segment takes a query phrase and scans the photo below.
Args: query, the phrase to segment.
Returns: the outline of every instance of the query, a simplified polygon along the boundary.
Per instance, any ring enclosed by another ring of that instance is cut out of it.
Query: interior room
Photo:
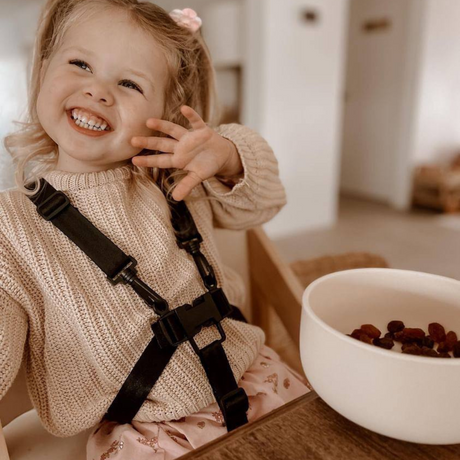
[[[370,446],[388,446],[388,456],[377,456],[378,448],[365,458],[392,458],[391,451],[405,452],[407,458],[452,458],[460,453],[458,435],[423,437],[411,433],[398,435],[357,415],[322,388],[323,380],[314,378],[313,359],[306,351],[306,304],[324,295],[324,304],[335,305],[326,288],[314,298],[312,283],[357,269],[382,270],[402,275],[397,284],[382,288],[382,299],[395,300],[406,284],[415,288],[408,298],[420,301],[420,311],[424,310],[423,295],[435,297],[439,288],[439,318],[460,329],[459,311],[454,312],[456,285],[448,283],[460,280],[460,120],[460,58],[460,1],[451,0],[157,0],[153,2],[167,10],[192,8],[201,19],[201,32],[211,55],[220,110],[220,125],[245,125],[265,139],[276,157],[279,178],[284,188],[287,203],[268,221],[240,231],[236,224],[214,229],[219,259],[244,281],[246,292],[239,305],[248,321],[264,330],[266,344],[307,381],[310,392],[301,409],[289,403],[261,421],[259,435],[272,439],[275,423],[298,417],[315,433],[305,445],[297,441],[291,458],[308,458],[307,452],[322,452],[320,458],[333,458],[345,447],[349,455],[340,458],[358,458]],[[15,165],[2,140],[26,120],[37,21],[46,0],[0,0],[0,196],[16,189]],[[11,460],[51,458],[45,450],[21,450],[19,440],[27,426],[36,428],[41,424],[36,413],[21,427],[18,420],[33,408],[26,395],[25,368],[21,370],[14,387],[0,403],[0,456],[8,450]],[[233,444],[223,438],[199,449],[200,457],[188,454],[183,458],[276,458],[256,446],[247,457],[240,448],[253,435],[239,428],[234,434],[234,456],[213,457]],[[312,316],[324,320],[327,330],[350,335],[355,326],[345,318],[340,326],[331,326],[339,313],[330,311],[322,318],[317,310]],[[84,459],[82,434],[72,445],[53,437],[56,452],[73,452],[74,459]],[[460,384],[460,370],[450,365],[444,379]],[[323,444],[319,420],[328,420],[323,427],[333,441],[329,451]],[[362,298],[343,287],[348,280],[334,288],[359,304]],[[39,430],[34,441],[51,440],[51,435]],[[360,308],[339,303],[361,319]],[[452,406],[460,410],[460,399],[453,397]],[[301,438],[302,429],[288,425]],[[319,404],[315,413],[308,404]],[[427,313],[428,323],[437,320]],[[0,295],[2,291],[2,273],[0,269]],[[441,303],[449,304],[444,313]],[[428,328],[418,324],[407,327]],[[6,442],[1,434],[3,424]]]

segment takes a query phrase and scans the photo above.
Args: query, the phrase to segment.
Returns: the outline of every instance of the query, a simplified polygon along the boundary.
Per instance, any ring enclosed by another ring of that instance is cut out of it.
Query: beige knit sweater
[[[46,430],[57,436],[71,436],[97,424],[105,413],[128,375],[152,337],[151,323],[158,317],[127,284],[111,285],[102,271],[70,240],[53,225],[39,216],[33,203],[14,187],[0,193],[0,400],[11,386],[23,359],[26,363],[27,380],[30,397]],[[184,250],[178,248],[175,237],[155,202],[146,201],[133,189],[132,166],[128,165],[102,172],[80,173],[53,171],[43,176],[50,184],[66,193],[74,206],[123,251],[138,260],[138,276],[168,302],[171,309],[189,302],[206,292],[193,258]],[[245,296],[244,285],[239,275],[222,264],[213,236],[213,227],[241,230],[263,224],[275,216],[286,203],[285,191],[278,174],[278,163],[270,147],[257,133],[243,126],[232,124],[219,127],[217,131],[236,145],[245,169],[240,181],[232,188],[214,177],[194,188],[193,196],[215,196],[219,201],[204,201],[187,205],[204,240],[201,250],[214,269],[218,281],[232,305],[242,305]],[[178,348],[134,420],[143,421],[164,421],[177,419],[200,410],[215,401],[210,384],[197,356],[189,343],[185,341]],[[260,328],[227,318],[222,323],[227,338],[223,345],[237,382],[253,361],[266,338]],[[201,348],[219,337],[214,326],[202,330],[195,340]]]

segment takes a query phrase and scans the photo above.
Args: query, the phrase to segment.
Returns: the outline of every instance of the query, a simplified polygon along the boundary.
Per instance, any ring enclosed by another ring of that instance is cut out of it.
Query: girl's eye
[[[141,88],[136,84],[133,82],[129,80],[122,80],[121,83],[122,84],[132,85],[130,87],[138,91],[142,94],[143,94],[143,92]]]
[[[85,67],[88,69],[89,69],[89,67],[84,61],[78,60],[73,60],[69,63],[72,64],[82,68]]]
[[[123,80],[122,79],[121,84],[126,84],[131,86],[126,86],[136,90],[142,94],[144,94],[142,90],[138,85],[133,82],[129,80]],[[84,61],[80,60],[73,60],[69,62],[69,63],[77,66],[85,70],[87,70],[83,68],[86,67],[89,71],[89,67]]]

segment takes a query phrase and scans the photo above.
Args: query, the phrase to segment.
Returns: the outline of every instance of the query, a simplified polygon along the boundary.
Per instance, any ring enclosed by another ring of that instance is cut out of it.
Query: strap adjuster
[[[152,324],[152,329],[156,336],[161,349],[168,346],[176,347],[180,344],[189,340],[196,353],[199,354],[200,350],[193,338],[203,327],[215,325],[219,331],[220,339],[215,340],[212,344],[222,343],[226,338],[225,332],[219,322],[231,313],[231,309],[223,309],[224,314],[222,314],[215,302],[212,293],[207,292],[195,300],[194,305],[185,304],[165,314],[156,322]]]
[[[243,388],[239,387],[225,395],[220,399],[219,404],[223,414],[225,421],[239,415],[248,411],[249,407],[249,401],[246,393]]]
[[[136,270],[135,268],[137,264],[137,260],[132,256],[128,255],[129,260],[125,266],[114,275],[116,276],[111,277],[107,275],[107,279],[109,280],[112,285],[116,285],[122,281],[125,285],[132,278],[136,275]]]
[[[68,198],[62,191],[57,191],[53,193],[39,205],[37,207],[37,211],[41,217],[48,221],[52,219],[62,212],[66,208],[71,204]]]

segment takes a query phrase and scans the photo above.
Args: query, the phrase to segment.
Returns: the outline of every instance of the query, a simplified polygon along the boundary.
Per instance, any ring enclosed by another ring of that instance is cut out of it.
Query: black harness
[[[130,285],[134,290],[160,317],[151,327],[154,335],[120,389],[103,418],[121,423],[130,423],[137,413],[179,345],[188,340],[200,359],[214,393],[215,398],[222,412],[228,432],[248,422],[246,413],[249,407],[248,398],[244,390],[238,386],[221,343],[227,338],[220,322],[225,318],[230,317],[247,322],[238,308],[230,304],[222,289],[218,287],[213,269],[200,249],[200,244],[203,240],[184,201],[169,203],[172,215],[172,224],[175,230],[178,246],[192,255],[208,292],[198,297],[191,304],[185,304],[169,311],[168,302],[137,277],[136,268],[137,262],[133,257],[126,254],[101,232],[72,205],[66,195],[52,187],[45,179],[41,178],[39,191],[34,195],[29,197],[36,206],[40,216],[54,225],[76,244],[107,276],[108,280],[114,285],[120,282]],[[200,350],[193,338],[203,327],[216,325],[221,337]],[[33,189],[33,184],[27,184],[27,189]]]

